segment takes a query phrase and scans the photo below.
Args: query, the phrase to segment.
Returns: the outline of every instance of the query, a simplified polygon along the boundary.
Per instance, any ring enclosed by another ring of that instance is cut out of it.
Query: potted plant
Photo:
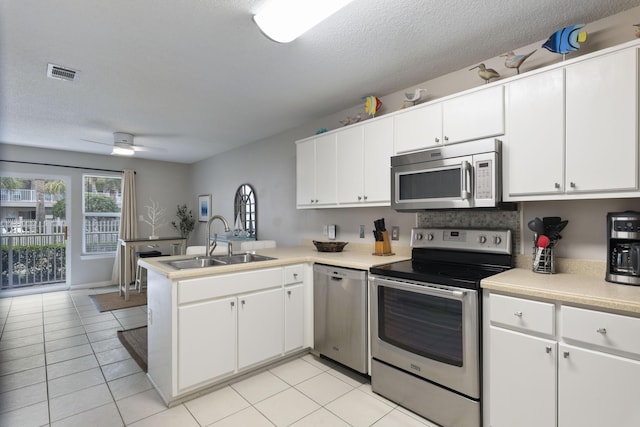
[[[172,226],[179,232],[182,238],[188,239],[190,233],[194,230],[195,224],[195,220],[192,214],[192,211],[187,209],[186,204],[177,206],[177,211],[176,215],[178,219],[177,221],[171,221]]]

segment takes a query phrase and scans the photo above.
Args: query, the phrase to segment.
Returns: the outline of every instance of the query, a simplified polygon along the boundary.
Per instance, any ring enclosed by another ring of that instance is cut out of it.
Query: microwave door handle
[[[467,161],[462,161],[461,166],[461,199],[468,200],[471,196],[471,164]]]

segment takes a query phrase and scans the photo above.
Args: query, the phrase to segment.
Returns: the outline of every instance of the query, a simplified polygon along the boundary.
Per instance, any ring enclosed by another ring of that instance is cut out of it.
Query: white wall
[[[115,170],[132,169],[136,171],[137,206],[139,215],[145,213],[144,206],[149,204],[150,198],[167,210],[167,221],[174,219],[177,205],[187,203],[195,209],[197,202],[184,191],[190,186],[190,169],[189,165],[110,156],[87,154],[1,144],[0,149],[0,158],[7,160],[56,164]],[[67,275],[70,285],[77,285],[110,282],[114,260],[114,256],[82,256],[82,174],[87,173],[101,174],[87,170],[0,162],[0,168],[2,176],[62,176],[68,178],[70,184],[66,191],[69,202],[67,209],[67,220],[71,220],[68,244],[69,268]],[[138,222],[138,238],[150,235],[150,228],[147,224]],[[169,225],[159,230],[159,234],[163,236],[180,235]]]

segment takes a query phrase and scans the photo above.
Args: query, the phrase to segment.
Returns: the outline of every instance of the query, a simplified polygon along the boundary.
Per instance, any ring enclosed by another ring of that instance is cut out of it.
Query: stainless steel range
[[[479,427],[481,423],[481,309],[480,280],[512,267],[511,232],[507,230],[454,229],[413,229],[411,239],[412,259],[371,268],[369,277],[370,295],[372,368],[371,377],[373,391],[386,397],[434,422],[446,427]]]

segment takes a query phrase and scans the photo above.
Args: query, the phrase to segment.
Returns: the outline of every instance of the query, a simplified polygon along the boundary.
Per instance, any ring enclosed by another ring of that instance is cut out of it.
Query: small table
[[[119,294],[124,296],[125,300],[129,300],[129,287],[130,287],[132,271],[130,271],[131,261],[133,259],[136,248],[142,246],[150,247],[155,249],[159,244],[174,245],[180,245],[180,254],[186,253],[186,238],[176,237],[161,237],[157,239],[118,239],[118,243],[121,247],[120,252],[119,279]]]

